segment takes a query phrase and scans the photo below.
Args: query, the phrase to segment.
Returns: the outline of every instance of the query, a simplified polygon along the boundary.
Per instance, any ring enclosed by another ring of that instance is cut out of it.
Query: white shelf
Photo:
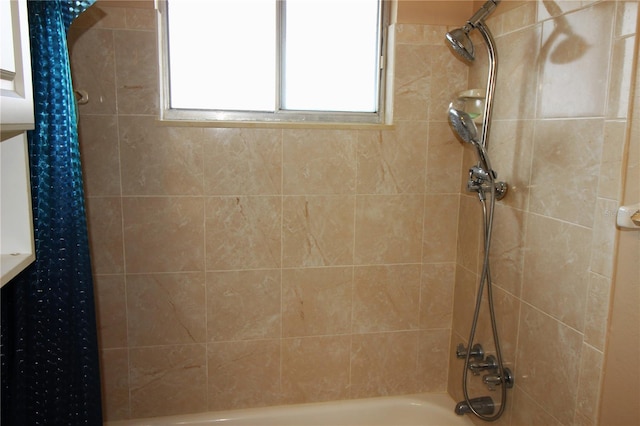
[[[35,259],[34,253],[33,230],[30,189],[26,133],[22,132],[12,137],[4,138],[5,133],[0,144],[0,235],[1,273],[0,284],[4,285]]]
[[[1,47],[0,54],[0,89],[2,90],[0,114],[0,120],[2,128],[2,132],[34,129],[33,96],[29,41],[27,7],[26,0],[0,0],[0,27],[1,31],[0,38]]]
[[[34,128],[33,98],[30,59],[27,10],[26,0],[0,0],[0,165],[0,285],[4,285],[35,260],[29,174],[29,165],[26,130]]]
[[[1,274],[0,286],[3,286],[29,265],[35,260],[35,256],[33,253],[23,254],[3,254],[0,256]]]

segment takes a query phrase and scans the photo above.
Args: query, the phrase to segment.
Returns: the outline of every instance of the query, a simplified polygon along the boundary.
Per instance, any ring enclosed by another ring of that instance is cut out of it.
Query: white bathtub
[[[454,411],[455,402],[445,393],[428,393],[414,395],[341,401],[224,411],[112,422],[108,422],[105,426],[175,426],[179,425],[198,426],[350,426],[441,426],[474,425],[466,416],[457,416]]]

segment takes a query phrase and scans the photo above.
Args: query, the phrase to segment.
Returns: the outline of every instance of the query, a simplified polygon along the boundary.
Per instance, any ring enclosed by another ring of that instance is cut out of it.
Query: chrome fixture
[[[460,28],[451,31],[446,34],[446,37],[454,50],[465,59],[470,62],[475,60],[474,47],[468,35],[472,30],[484,25],[483,22],[486,17],[496,8],[500,0],[488,0],[467,22],[467,24]]]
[[[449,121],[456,132],[464,142],[468,143],[475,147],[480,165],[486,172],[491,173],[492,169],[489,162],[487,151],[477,138],[477,129],[471,117],[466,112],[458,110],[452,105],[449,106]]]
[[[480,360],[484,359],[484,350],[480,344],[475,344],[472,348],[470,354],[469,352],[469,357],[475,360]],[[467,356],[467,350],[461,342],[456,349],[456,357],[459,359],[465,359]]]
[[[465,26],[465,27],[454,29],[446,34],[446,39],[449,41],[450,45],[459,56],[470,62],[475,61],[475,56],[474,47],[472,42],[468,35],[472,28]]]
[[[466,414],[472,412],[476,412],[480,413],[484,415],[491,415],[495,410],[495,405],[491,397],[487,396],[476,398],[466,401],[462,401],[457,404],[455,408],[455,413],[459,415]]]
[[[503,377],[496,373],[484,375],[483,378],[483,383],[487,385],[487,386],[490,391],[494,391],[497,386],[504,384],[508,389],[513,387],[513,377],[511,372],[509,368],[504,368],[503,371],[504,377]]]
[[[496,358],[492,355],[488,355],[484,360],[468,363],[468,369],[475,375],[479,375],[481,371],[485,370],[489,370],[493,371],[497,370],[498,367]]]
[[[474,46],[468,34],[476,28],[483,37],[488,50],[488,61],[489,69],[480,138],[474,120],[455,101],[449,105],[448,115],[452,128],[462,141],[471,145],[475,148],[478,164],[469,170],[468,190],[477,193],[482,206],[484,230],[484,251],[482,271],[480,275],[473,318],[467,346],[459,344],[455,354],[459,358],[464,358],[462,384],[464,399],[456,405],[455,412],[460,415],[471,413],[484,421],[494,421],[501,417],[506,407],[506,389],[513,387],[513,378],[509,369],[504,367],[497,328],[492,290],[489,257],[495,207],[495,201],[505,196],[507,189],[507,184],[503,182],[496,182],[497,174],[492,168],[487,150],[489,137],[497,68],[497,59],[494,40],[484,21],[501,0],[489,0],[471,17],[463,27],[446,33],[446,38],[454,52],[466,61],[473,62],[475,58]],[[487,290],[490,320],[495,348],[495,355],[486,356],[480,344],[474,343],[485,285]],[[472,371],[473,375],[479,375],[484,370],[483,382],[493,391],[500,385],[501,398],[498,410],[494,415],[496,405],[489,396],[470,399],[468,389],[468,371]],[[490,194],[488,208],[486,201],[486,194]]]
[[[487,80],[487,90],[483,118],[483,130],[480,141],[483,147],[487,148],[487,143],[489,135],[489,129],[493,105],[493,99],[495,88],[495,82],[497,70],[497,61],[495,43],[491,33],[483,21],[497,6],[501,0],[489,0],[471,17],[463,27],[451,31],[446,34],[446,38],[454,52],[468,62],[473,62],[475,58],[474,46],[468,34],[473,30],[477,29],[483,37],[488,50],[489,68]]]
[[[472,167],[469,171],[469,179],[467,185],[467,189],[478,193],[482,199],[485,193],[495,191],[495,197],[500,201],[506,194],[509,186],[504,182],[496,182],[497,174],[492,168],[487,151],[477,139],[477,130],[475,124],[471,118],[466,112],[456,109],[452,104],[449,108],[449,120],[453,128],[462,140],[472,145],[476,149],[479,165]]]

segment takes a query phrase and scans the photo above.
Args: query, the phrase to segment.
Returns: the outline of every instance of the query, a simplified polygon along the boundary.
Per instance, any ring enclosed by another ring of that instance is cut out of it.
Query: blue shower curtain
[[[3,425],[102,425],[99,370],[94,302],[77,131],[75,98],[72,89],[66,33],[72,21],[95,0],[42,0],[28,2],[28,9],[35,111],[35,130],[28,132],[36,260],[33,264],[2,288],[1,297],[1,386],[1,416]]]

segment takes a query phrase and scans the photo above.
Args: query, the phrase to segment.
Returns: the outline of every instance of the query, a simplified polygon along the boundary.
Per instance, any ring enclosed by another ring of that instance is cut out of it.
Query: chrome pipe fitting
[[[504,368],[503,370],[504,378],[497,373],[489,374],[483,376],[483,383],[486,384],[489,390],[493,391],[497,388],[495,387],[504,384],[509,389],[513,387],[513,377],[511,372],[509,368]]]
[[[495,405],[491,397],[487,396],[475,398],[469,400],[469,402],[465,401],[462,401],[456,404],[455,411],[456,415],[463,415],[472,412],[472,407],[474,412],[484,415],[490,415],[494,413],[495,409]]]
[[[484,360],[484,350],[480,344],[474,344],[472,347],[469,355],[470,359],[479,360]],[[467,355],[467,348],[465,348],[464,344],[460,343],[456,349],[456,357],[459,359],[465,359]]]
[[[472,373],[474,375],[479,375],[481,371],[488,370],[492,372],[492,373],[498,369],[498,365],[497,360],[493,355],[488,355],[484,360],[480,361],[472,362],[468,364],[468,368]]]

